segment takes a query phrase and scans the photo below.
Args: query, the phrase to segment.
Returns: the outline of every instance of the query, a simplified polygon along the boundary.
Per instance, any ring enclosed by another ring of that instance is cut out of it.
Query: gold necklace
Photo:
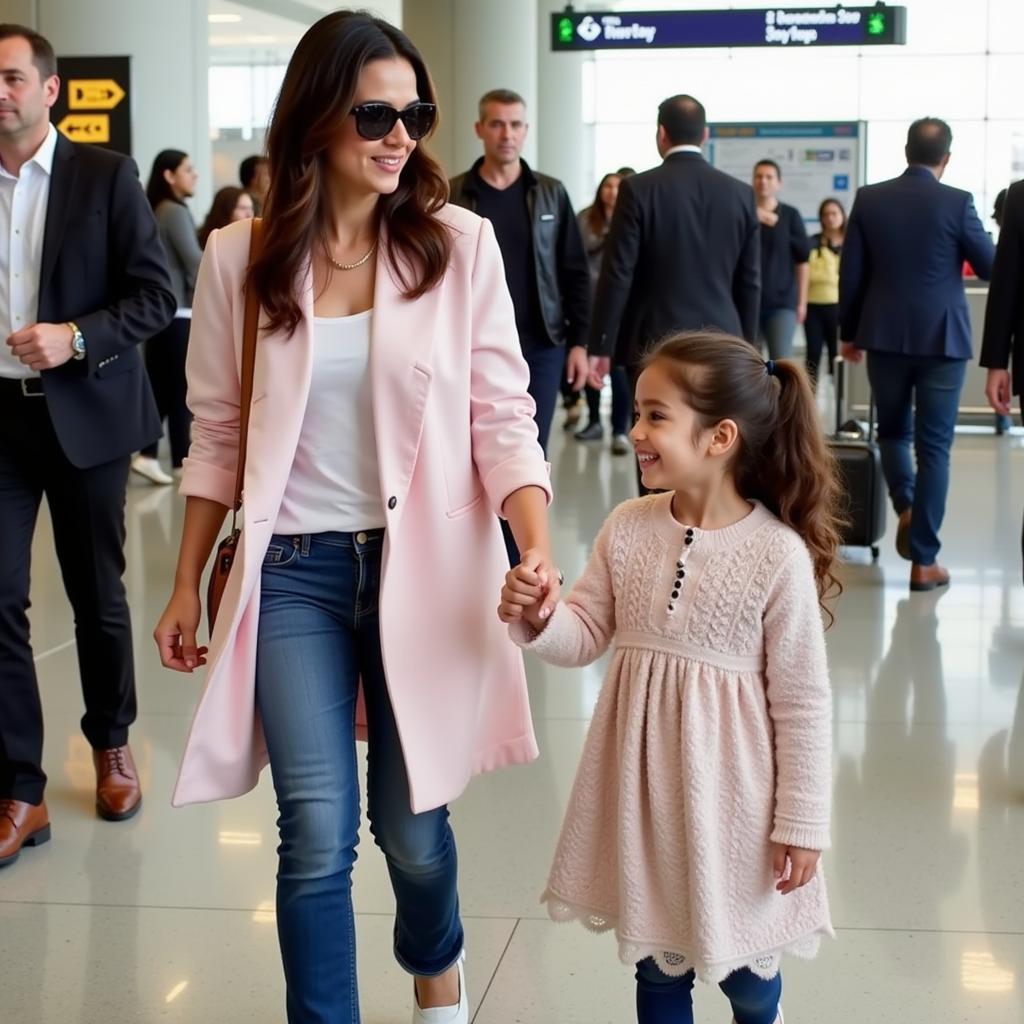
[[[355,262],[348,264],[341,263],[333,258],[329,251],[325,248],[325,254],[332,266],[341,271],[348,271],[356,269],[367,263],[376,250],[378,244],[376,240],[364,256]]]

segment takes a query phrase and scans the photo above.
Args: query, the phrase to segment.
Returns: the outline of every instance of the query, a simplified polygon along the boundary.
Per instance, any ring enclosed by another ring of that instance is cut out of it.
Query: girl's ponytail
[[[737,422],[741,444],[735,463],[736,482],[742,496],[760,501],[801,537],[810,552],[822,607],[832,617],[824,603],[843,589],[834,571],[841,527],[840,492],[833,455],[827,446],[819,420],[814,395],[804,370],[793,361],[765,362],[749,343],[726,334],[704,331],[672,335],[648,357],[646,364],[663,363],[705,429],[727,418]]]
[[[761,492],[758,496],[781,520],[799,534],[810,551],[822,602],[841,591],[841,585],[833,570],[840,541],[841,496],[834,456],[823,435],[814,395],[805,370],[793,360],[783,360],[766,365],[777,382],[777,415],[773,435],[762,448],[750,480]]]

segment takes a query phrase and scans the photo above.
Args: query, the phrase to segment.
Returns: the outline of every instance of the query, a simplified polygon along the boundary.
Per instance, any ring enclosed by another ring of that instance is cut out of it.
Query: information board
[[[52,112],[52,120],[63,134],[73,142],[88,143],[131,155],[130,57],[58,57],[58,74],[61,80],[60,94]]]
[[[837,197],[849,213],[856,190],[865,179],[865,122],[833,122],[829,123],[741,123],[713,124],[709,126],[710,137],[705,149],[706,158],[713,166],[749,184],[752,180],[754,166],[758,160],[771,159],[779,165],[783,178],[780,199],[799,210],[808,226],[817,231],[819,204],[827,197]]]
[[[610,49],[698,48],[709,47],[776,47],[904,45],[906,41],[907,8],[879,3],[873,6],[800,8],[776,7],[755,9],[607,12],[577,13],[569,10],[551,15],[552,49],[567,51]]]

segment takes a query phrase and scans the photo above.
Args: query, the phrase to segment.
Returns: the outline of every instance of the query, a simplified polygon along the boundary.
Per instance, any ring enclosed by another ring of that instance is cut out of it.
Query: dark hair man
[[[43,721],[28,624],[30,550],[41,498],[46,495],[65,589],[74,611],[77,653],[86,710],[81,727],[91,746],[97,777],[96,811],[108,821],[134,816],[142,801],[139,783],[127,741],[136,710],[131,628],[123,582],[124,505],[130,455],[160,435],[159,421],[137,346],[169,324],[176,306],[154,219],[131,159],[106,150],[72,144],[50,125],[50,111],[60,92],[52,48],[44,38],[24,27],[3,24],[0,28],[0,317],[6,342],[0,345],[0,644],[0,865],[13,863],[25,845],[37,845],[50,837],[42,762]]]
[[[910,588],[917,592],[949,584],[949,573],[936,562],[949,482],[950,455],[967,361],[972,355],[972,333],[961,273],[965,259],[981,279],[989,280],[995,249],[980,221],[971,194],[940,183],[950,157],[952,134],[947,123],[935,118],[923,118],[910,125],[905,150],[908,167],[900,177],[859,189],[850,215],[840,267],[840,328],[844,358],[858,363],[868,351],[868,373],[876,400],[882,460],[891,500],[899,519],[896,550],[911,563]]]

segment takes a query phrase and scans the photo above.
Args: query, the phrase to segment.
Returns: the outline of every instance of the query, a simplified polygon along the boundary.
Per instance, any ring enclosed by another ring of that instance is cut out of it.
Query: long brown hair
[[[621,181],[636,173],[631,167],[623,167],[617,171],[608,173],[603,176],[597,187],[594,200],[587,213],[587,223],[593,233],[598,236],[602,235],[607,231],[610,224],[602,198],[602,191],[609,178],[616,177]]]
[[[814,395],[805,372],[795,361],[785,360],[767,364],[749,343],[724,333],[701,331],[672,335],[653,351],[644,363],[645,368],[656,362],[664,366],[704,430],[728,418],[738,424],[739,448],[733,464],[737,488],[744,498],[759,500],[802,538],[811,554],[820,602],[831,620],[833,615],[824,603],[843,589],[834,571],[842,521],[839,487],[833,455],[827,445],[818,418]]]
[[[317,21],[300,40],[287,69],[266,139],[272,179],[263,212],[266,227],[262,252],[248,272],[247,284],[255,288],[268,320],[268,328],[294,330],[303,316],[297,297],[297,283],[316,245],[326,246],[324,209],[326,153],[353,105],[359,77],[365,65],[375,60],[403,58],[413,66],[421,101],[436,103],[435,90],[423,58],[407,36],[387,22],[363,12],[337,11]],[[419,143],[403,169],[395,193],[381,196],[377,211],[387,232],[387,257],[408,299],[421,297],[441,281],[449,262],[453,242],[448,229],[434,216],[447,200],[449,184],[438,164]]]
[[[235,186],[224,186],[214,195],[210,209],[198,233],[199,245],[204,248],[212,231],[220,229],[231,223],[233,215],[241,195],[249,195],[246,189]]]

